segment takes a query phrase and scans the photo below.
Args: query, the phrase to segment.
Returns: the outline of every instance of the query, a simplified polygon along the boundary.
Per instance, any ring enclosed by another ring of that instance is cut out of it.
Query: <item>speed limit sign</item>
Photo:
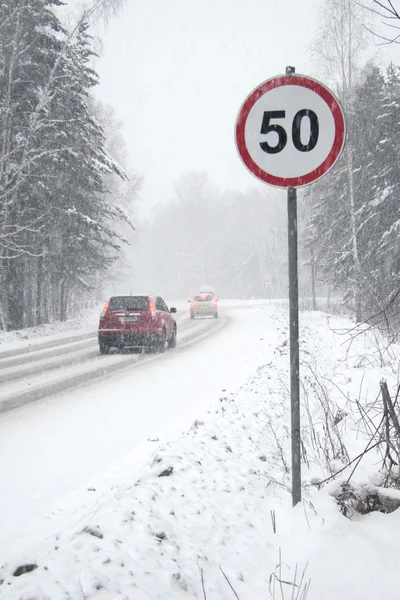
[[[345,138],[345,122],[342,109],[332,92],[319,82],[311,78],[294,74],[295,68],[289,65],[286,69],[286,76],[278,76],[264,82],[251,92],[242,105],[236,121],[235,136],[238,153],[247,169],[260,180],[273,186],[287,189],[288,223],[289,324],[290,354],[291,435],[292,443],[292,498],[294,507],[301,499],[301,433],[300,418],[298,282],[297,213],[297,188],[316,181],[331,169],[341,153]]]
[[[258,178],[268,184],[283,188],[304,186],[318,180],[332,167],[338,158],[344,145],[345,133],[345,122],[342,109],[332,92],[319,82],[309,77],[297,75],[275,77],[266,81],[253,90],[243,103],[237,118],[235,131],[236,143],[239,155],[247,168]]]

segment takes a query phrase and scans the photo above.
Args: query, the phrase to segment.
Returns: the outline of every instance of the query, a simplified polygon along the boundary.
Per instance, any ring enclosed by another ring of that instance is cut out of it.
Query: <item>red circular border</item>
[[[314,182],[325,174],[332,168],[339,156],[343,147],[345,138],[345,124],[344,115],[338,101],[330,90],[317,81],[308,77],[295,75],[289,76],[283,75],[267,80],[254,89],[244,102],[238,114],[235,129],[236,146],[242,160],[251,173],[264,182],[277,187],[300,187]],[[250,111],[258,99],[273,89],[285,85],[296,85],[310,89],[319,95],[328,105],[332,113],[335,125],[335,138],[331,149],[328,155],[321,165],[309,173],[299,177],[287,178],[278,177],[270,174],[259,167],[254,161],[248,152],[245,140],[245,126]]]

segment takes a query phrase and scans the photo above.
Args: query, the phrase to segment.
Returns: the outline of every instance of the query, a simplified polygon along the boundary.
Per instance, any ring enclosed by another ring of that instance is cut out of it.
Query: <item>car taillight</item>
[[[100,318],[103,318],[106,314],[108,309],[109,303],[109,301],[107,301],[104,305],[101,313]]]
[[[212,302],[213,306],[217,306],[217,301],[215,298]]]
[[[156,313],[156,309],[155,305],[154,300],[150,298],[149,301],[149,309],[153,317]]]
[[[190,307],[192,308],[196,306],[196,303],[193,301],[190,302]]]

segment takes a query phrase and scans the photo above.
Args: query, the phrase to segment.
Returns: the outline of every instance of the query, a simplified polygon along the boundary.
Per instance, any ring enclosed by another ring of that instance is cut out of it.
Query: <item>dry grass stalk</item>
[[[279,562],[275,569],[274,573],[271,574],[269,580],[269,592],[274,600],[290,600],[302,600],[306,600],[309,590],[311,582],[311,578],[308,582],[304,581],[308,563],[303,570],[299,581],[297,581],[298,575],[298,567],[296,563],[293,581],[283,579],[282,570],[282,564],[283,566],[281,549],[279,549]]]

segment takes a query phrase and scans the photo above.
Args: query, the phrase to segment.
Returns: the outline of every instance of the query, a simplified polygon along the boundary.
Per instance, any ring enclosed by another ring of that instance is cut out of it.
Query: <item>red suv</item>
[[[131,295],[127,296],[113,296],[105,305],[101,314],[98,331],[99,348],[102,354],[107,354],[112,346],[120,349],[132,347],[148,347],[162,352],[168,347],[175,347],[176,343],[177,327],[176,322],[171,313],[176,313],[176,308],[169,309],[161,297],[142,295]]]

